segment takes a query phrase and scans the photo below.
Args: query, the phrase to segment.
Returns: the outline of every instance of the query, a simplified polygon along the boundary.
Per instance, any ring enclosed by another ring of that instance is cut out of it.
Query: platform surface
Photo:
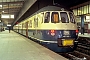
[[[12,31],[9,33],[9,31],[2,31],[4,32],[0,32],[0,60],[69,60],[65,58],[52,51],[51,51],[48,49],[34,42],[27,38],[16,33]]]
[[[79,33],[78,36],[81,37],[86,37],[90,38],[90,33],[85,33],[83,34]]]

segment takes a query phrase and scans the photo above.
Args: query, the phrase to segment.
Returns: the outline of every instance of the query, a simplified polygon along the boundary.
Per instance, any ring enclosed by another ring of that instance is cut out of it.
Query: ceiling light
[[[14,15],[6,14],[1,14],[1,18],[14,18]]]
[[[7,26],[12,26],[9,24],[7,24]]]
[[[9,18],[9,15],[5,14],[3,14],[2,13],[1,18]]]
[[[3,6],[1,5],[0,5],[1,8]]]
[[[4,12],[3,10],[2,12]]]
[[[14,15],[10,15],[12,19],[13,17],[14,19]]]
[[[1,23],[1,19],[0,21]]]
[[[90,20],[90,16],[86,16],[86,20]]]

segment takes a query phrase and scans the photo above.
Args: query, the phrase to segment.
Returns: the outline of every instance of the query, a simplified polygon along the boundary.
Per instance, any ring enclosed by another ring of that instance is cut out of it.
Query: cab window
[[[45,15],[44,23],[49,23],[50,19],[50,12],[46,12]]]
[[[69,21],[68,16],[66,12],[60,12],[61,20],[62,23],[69,23]]]
[[[51,21],[53,23],[59,23],[59,16],[58,12],[52,12]]]
[[[69,13],[70,18],[70,22],[73,23],[75,23],[75,21],[74,17],[72,13]]]

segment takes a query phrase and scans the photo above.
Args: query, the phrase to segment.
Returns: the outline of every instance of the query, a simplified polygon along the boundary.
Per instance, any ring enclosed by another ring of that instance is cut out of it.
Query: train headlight
[[[64,33],[63,31],[64,35],[70,35],[70,32],[68,31],[64,31]]]

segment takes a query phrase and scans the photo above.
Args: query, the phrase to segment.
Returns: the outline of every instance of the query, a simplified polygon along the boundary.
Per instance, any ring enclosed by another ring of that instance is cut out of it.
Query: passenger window
[[[66,12],[60,12],[61,20],[62,23],[69,23],[69,21],[68,16]]]
[[[53,23],[59,23],[59,16],[58,12],[52,12],[51,21]]]
[[[34,27],[38,27],[38,18],[34,18]]]
[[[70,18],[70,22],[73,23],[75,23],[75,21],[74,17],[72,13],[69,13]]]
[[[32,28],[32,20],[30,20],[29,23],[29,27]]]
[[[45,13],[41,13],[42,19],[41,23],[43,23],[43,20],[44,16],[43,18],[44,14]]]
[[[50,12],[46,12],[45,14],[45,18],[44,23],[49,23],[50,19]]]

